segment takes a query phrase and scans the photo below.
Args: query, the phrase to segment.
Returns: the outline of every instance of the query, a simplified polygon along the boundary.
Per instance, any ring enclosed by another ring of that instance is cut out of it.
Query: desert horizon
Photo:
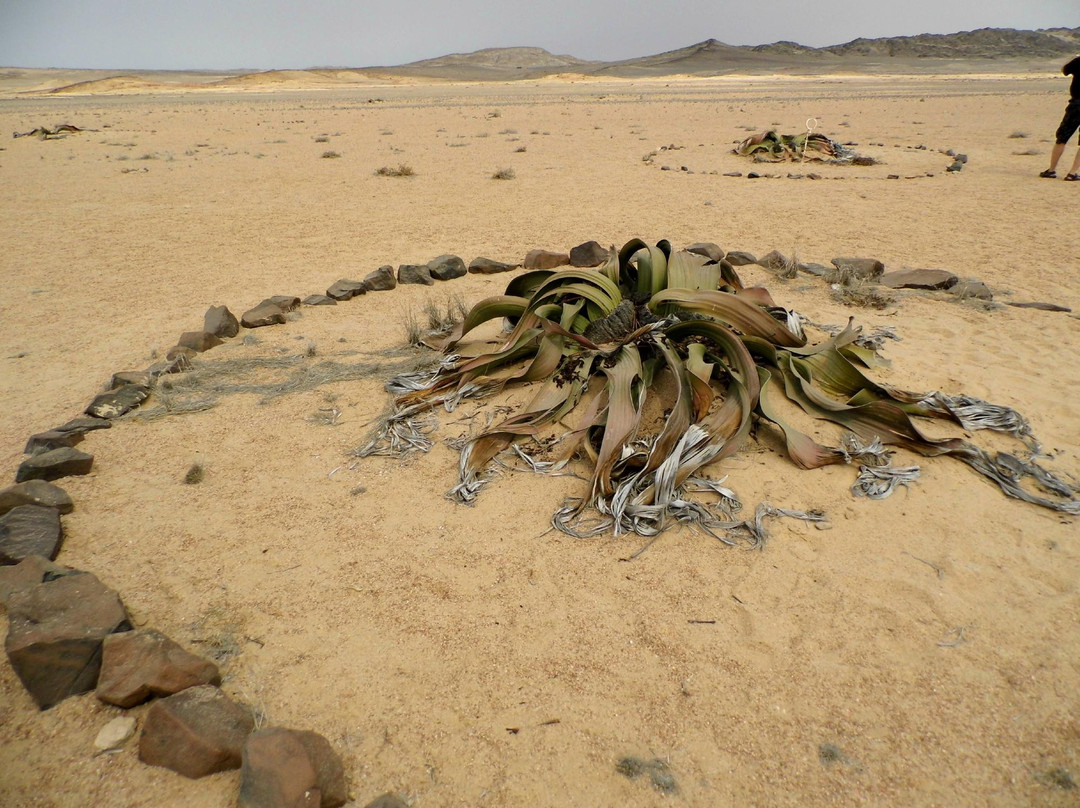
[[[385,382],[434,353],[410,343],[409,324],[502,293],[521,267],[297,308],[280,325],[249,329],[192,359],[193,371],[162,378],[142,406],[78,444],[95,457],[92,472],[56,481],[74,500],[56,563],[91,572],[120,594],[136,629],[153,627],[220,666],[223,691],[268,725],[324,734],[343,763],[351,806],[393,791],[408,805],[893,805],[1072,805],[1079,771],[1076,517],[1010,498],[963,463],[897,448],[895,465],[919,465],[920,477],[881,501],[852,495],[852,465],[801,470],[788,458],[781,433],[758,417],[743,449],[709,468],[709,477],[736,491],[749,517],[759,503],[825,514],[824,524],[771,518],[764,547],[728,546],[702,530],[674,525],[653,542],[635,534],[576,539],[550,529],[555,509],[587,488],[587,477],[537,476],[498,466],[471,507],[445,498],[457,479],[460,442],[526,402],[536,385],[440,413],[430,452],[401,459],[353,455],[388,406]],[[476,80],[475,69],[441,66],[442,75],[306,69],[224,77],[139,71],[124,79],[94,71],[0,70],[0,123],[13,134],[66,124],[79,129],[0,143],[0,241],[5,245],[0,302],[0,460],[14,477],[28,437],[75,418],[118,372],[149,368],[220,304],[239,316],[274,294],[302,298],[387,266],[422,265],[445,253],[520,265],[531,249],[567,252],[583,242],[714,243],[724,252],[782,253],[794,274],[752,262],[735,267],[743,281],[804,316],[812,344],[854,318],[889,363],[865,372],[890,388],[975,396],[1023,413],[1041,444],[1045,466],[1074,486],[1080,478],[1080,409],[1068,393],[1077,387],[1080,234],[1068,219],[1077,187],[1041,179],[1069,90],[1057,56],[1015,60],[864,58],[819,73],[785,74],[774,61],[722,75],[603,76],[560,70],[523,80]],[[138,761],[138,735],[110,754],[94,751],[98,730],[122,714],[144,723],[149,705],[123,710],[83,693],[41,711],[7,662],[0,672],[0,802],[27,808],[102,805],[215,808],[237,804],[238,771],[193,779]],[[943,269],[982,295],[846,284],[806,268],[844,256],[878,259],[887,270]],[[811,129],[869,159],[864,163],[756,162],[732,151],[741,140],[771,130],[796,136]],[[992,450],[1023,451],[1012,437],[929,425],[932,438],[960,435]],[[647,406],[656,419],[671,405],[671,383],[662,382]],[[836,443],[840,430],[795,421],[822,442]],[[471,351],[500,333],[491,323],[469,343]]]

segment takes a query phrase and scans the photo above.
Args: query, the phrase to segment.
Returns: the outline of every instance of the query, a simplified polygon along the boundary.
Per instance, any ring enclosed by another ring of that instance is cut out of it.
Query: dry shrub
[[[387,166],[381,167],[375,170],[375,175],[379,176],[398,177],[410,177],[415,175],[413,168],[406,164],[399,164],[396,168]]]
[[[492,179],[501,180],[507,180],[514,179],[516,175],[513,168],[500,168],[495,171],[492,176]]]

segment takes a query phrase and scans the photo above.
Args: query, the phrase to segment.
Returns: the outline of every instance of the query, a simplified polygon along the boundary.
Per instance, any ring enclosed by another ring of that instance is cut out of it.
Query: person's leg
[[[1040,177],[1049,178],[1056,178],[1056,167],[1065,150],[1065,146],[1080,126],[1080,99],[1072,99],[1068,104],[1062,120],[1055,134],[1055,144],[1052,149],[1050,167],[1046,170],[1040,173]]]
[[[1080,171],[1080,147],[1078,147],[1077,151],[1068,174],[1067,178],[1075,180],[1078,176],[1078,171]]]
[[[1062,159],[1062,156],[1065,152],[1065,144],[1061,143],[1055,143],[1054,146],[1050,151],[1050,166],[1047,170],[1047,174],[1053,174],[1057,167],[1057,161]]]

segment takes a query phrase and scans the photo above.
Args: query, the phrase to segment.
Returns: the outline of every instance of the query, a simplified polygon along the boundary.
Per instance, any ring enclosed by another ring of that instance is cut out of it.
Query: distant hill
[[[1063,56],[1080,51],[1080,29],[1056,29],[1037,31],[987,28],[944,35],[924,34],[913,36],[872,39],[857,39],[847,43],[820,49],[833,54],[844,55],[920,58],[982,58],[986,59]]]
[[[730,45],[713,38],[675,50],[612,62],[589,61],[566,55],[555,55],[540,47],[488,48],[469,53],[455,53],[396,66],[359,68],[347,67],[260,71],[102,71],[2,69],[0,78],[9,92],[90,94],[109,93],[137,93],[186,89],[249,90],[323,88],[421,81],[503,81],[584,76],[597,78],[614,77],[714,76],[733,73],[815,75],[839,71],[904,73],[997,70],[1023,71],[1052,69],[1054,62],[1080,52],[1080,28],[1057,28],[1033,31],[989,28],[943,35],[931,34],[873,39],[864,38],[817,49],[788,40],[752,46]]]

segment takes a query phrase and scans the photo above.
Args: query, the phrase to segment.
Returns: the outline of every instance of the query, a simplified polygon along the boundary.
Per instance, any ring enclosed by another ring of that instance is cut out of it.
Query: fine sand
[[[61,481],[75,500],[59,562],[93,572],[120,592],[136,621],[222,663],[225,690],[272,724],[320,731],[341,755],[356,806],[392,789],[418,806],[542,806],[1076,805],[1068,778],[1080,779],[1080,559],[1075,520],[1008,498],[957,461],[898,454],[897,463],[921,465],[922,479],[883,502],[853,498],[851,467],[798,471],[767,430],[716,470],[746,503],[826,511],[832,529],[775,520],[763,551],[730,548],[697,531],[673,530],[631,561],[645,541],[635,536],[578,541],[546,529],[553,510],[584,483],[503,471],[470,508],[443,499],[455,479],[457,454],[442,442],[482,425],[498,401],[443,416],[433,452],[404,461],[349,457],[387,401],[381,382],[416,354],[403,350],[406,316],[458,294],[468,303],[502,291],[510,276],[472,276],[432,287],[406,287],[316,309],[205,354],[205,364],[294,357],[293,371],[330,362],[379,364],[365,377],[272,397],[233,389],[253,377],[225,375],[213,409],[155,419],[127,419],[81,444],[97,458],[92,474]],[[240,313],[271,294],[307,295],[385,264],[420,263],[444,253],[519,261],[529,249],[668,238],[677,246],[704,240],[762,255],[772,248],[817,263],[842,255],[878,257],[890,268],[938,267],[990,285],[998,301],[1044,301],[1080,309],[1080,186],[1038,179],[1068,94],[1063,78],[1035,75],[773,77],[362,86],[307,91],[294,75],[262,90],[0,97],[0,132],[69,123],[95,132],[0,141],[0,465],[11,478],[27,437],[77,415],[115,371],[146,368],[217,303]],[[781,280],[757,266],[740,271],[815,322],[896,328],[877,378],[905,389],[968,393],[1024,412],[1059,473],[1080,476],[1079,321],[1072,315],[900,292],[885,310],[844,307],[816,277]],[[236,803],[236,771],[195,781],[138,763],[135,740],[117,754],[94,756],[93,737],[118,712],[86,694],[39,713],[6,662],[0,665],[0,805],[29,807],[222,808]],[[822,180],[725,178],[724,172],[762,170],[729,150],[752,131],[801,132],[812,117],[822,131],[883,162],[875,167],[763,167],[767,173],[818,171]],[[679,789],[670,797],[615,770],[622,757],[664,760]],[[946,174],[949,147],[970,157],[962,173]],[[379,177],[376,168],[405,164],[414,177]],[[183,484],[192,462],[206,468],[200,485]],[[1010,449],[1015,443],[974,434],[983,445]]]

